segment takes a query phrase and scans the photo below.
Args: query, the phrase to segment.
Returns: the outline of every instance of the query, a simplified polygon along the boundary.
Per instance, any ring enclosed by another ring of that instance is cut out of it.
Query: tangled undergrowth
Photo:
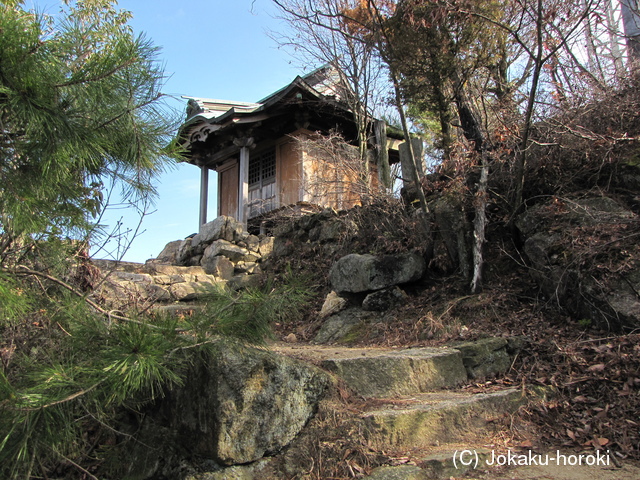
[[[544,291],[532,276],[532,266],[523,249],[524,239],[515,231],[513,211],[507,203],[513,192],[512,167],[513,154],[506,143],[492,164],[486,213],[488,218],[483,292],[472,296],[459,264],[447,269],[431,269],[420,285],[409,288],[409,302],[381,321],[368,325],[353,346],[434,346],[491,336],[522,337],[524,346],[505,377],[469,386],[480,390],[500,384],[532,388],[544,387],[554,393],[547,401],[521,411],[522,423],[512,430],[511,445],[542,449],[560,447],[591,451],[598,449],[610,450],[616,459],[640,460],[640,331],[628,328],[624,333],[615,333],[623,322],[597,323],[572,311],[561,299]],[[562,245],[555,264],[591,279],[603,298],[614,294],[615,282],[634,274],[640,264],[638,245],[640,200],[639,137],[638,109],[640,102],[637,76],[624,89],[535,125],[533,135],[536,141],[530,150],[525,190],[526,208],[540,205],[547,209],[548,231]],[[367,253],[367,245],[380,253],[407,250],[425,251],[425,232],[409,234],[413,218],[405,212],[395,212],[396,228],[384,216],[377,219],[374,207],[372,231],[363,236],[346,239],[351,252]],[[443,166],[427,182],[425,192],[430,199],[453,195],[469,223],[473,221],[471,186],[478,179],[472,164],[459,161],[460,165]],[[318,456],[342,455],[341,472],[326,469],[327,478],[348,478],[360,472],[347,464],[357,456],[356,464],[364,469],[376,463],[365,445],[343,446],[329,435],[317,440]],[[625,210],[619,221],[593,219],[585,224],[577,220],[570,206],[578,200],[605,196]],[[326,275],[335,257],[302,251],[300,268],[314,270],[319,293],[328,292]],[[322,323],[314,316],[280,330],[282,337],[293,330],[301,340],[311,340]],[[573,285],[575,295],[585,295],[582,285]],[[446,257],[436,244],[434,256]],[[606,305],[590,305],[604,313]],[[366,209],[360,210],[361,219],[367,218]],[[314,307],[319,310],[321,299]]]

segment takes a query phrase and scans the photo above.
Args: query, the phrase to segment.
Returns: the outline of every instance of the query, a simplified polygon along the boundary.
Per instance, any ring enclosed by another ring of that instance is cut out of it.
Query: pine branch
[[[44,278],[59,285],[81,298],[95,310],[111,319],[113,319],[130,322],[159,329],[160,327],[126,317],[113,314],[113,311],[107,311],[88,298],[84,294],[65,282],[53,276],[46,274],[46,273],[33,270],[23,265],[18,265],[16,270],[5,270],[9,273],[16,275],[32,275]]]
[[[25,412],[30,412],[37,411],[41,409],[47,408],[71,401],[90,392],[96,388],[107,379],[105,377],[90,387],[70,395],[63,399],[58,400],[38,407],[26,408],[20,408],[15,410]]]

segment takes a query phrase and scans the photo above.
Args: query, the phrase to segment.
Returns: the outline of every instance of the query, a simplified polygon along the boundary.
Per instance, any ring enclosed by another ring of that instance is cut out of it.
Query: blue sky
[[[165,93],[175,98],[169,103],[183,114],[186,104],[181,95],[243,101],[256,101],[286,85],[302,72],[301,67],[267,35],[268,31],[282,31],[285,26],[275,18],[276,11],[270,0],[194,0],[183,2],[164,0],[120,0],[118,6],[133,13],[131,24],[136,33],[145,32],[155,45],[161,47],[160,58],[169,77],[164,88]],[[141,262],[158,255],[167,242],[185,237],[198,230],[199,170],[192,165],[181,165],[161,175],[157,187],[159,194],[152,214],[144,218],[141,228],[144,232],[135,239],[125,256],[124,260]],[[131,208],[110,208],[105,215],[102,222],[114,226],[122,219],[122,230],[136,228],[139,218]],[[209,219],[215,218],[217,209],[215,175],[210,175]],[[109,251],[114,252],[115,244],[108,249],[95,253],[96,258],[109,258]],[[49,9],[57,8],[56,1],[46,5],[55,5]]]

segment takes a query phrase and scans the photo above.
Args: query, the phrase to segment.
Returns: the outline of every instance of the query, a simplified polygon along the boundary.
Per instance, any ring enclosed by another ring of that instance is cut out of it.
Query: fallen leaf
[[[592,366],[587,369],[587,371],[594,372],[601,372],[605,370],[605,365],[601,363],[601,364],[592,365]]]

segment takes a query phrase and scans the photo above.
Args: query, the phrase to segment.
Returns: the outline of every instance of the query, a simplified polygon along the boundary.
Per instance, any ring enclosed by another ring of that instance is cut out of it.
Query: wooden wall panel
[[[288,141],[279,145],[277,173],[278,177],[279,199],[279,206],[291,205],[303,200],[301,193],[301,180],[302,172],[301,153],[298,149],[295,141]]]
[[[237,219],[238,213],[238,197],[239,167],[238,160],[234,160],[227,162],[218,168],[218,189],[219,194],[218,207],[218,214],[223,215],[230,216]]]

